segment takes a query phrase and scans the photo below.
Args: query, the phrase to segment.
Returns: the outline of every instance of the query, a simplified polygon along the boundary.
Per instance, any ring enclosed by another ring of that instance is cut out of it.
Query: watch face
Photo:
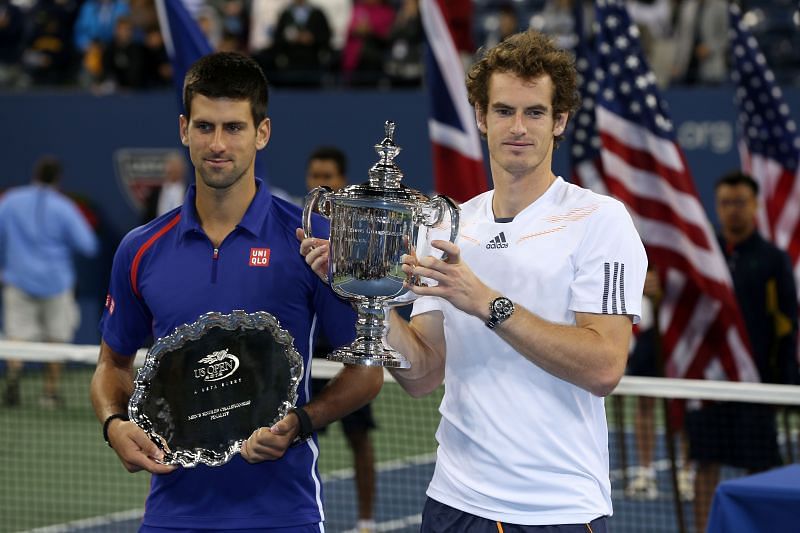
[[[514,308],[513,303],[507,298],[503,297],[499,297],[493,301],[492,309],[494,313],[499,319],[503,319],[508,317],[513,312]]]

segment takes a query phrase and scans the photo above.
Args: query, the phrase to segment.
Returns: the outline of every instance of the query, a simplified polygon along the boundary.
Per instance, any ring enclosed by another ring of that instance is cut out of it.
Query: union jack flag
[[[422,21],[428,44],[425,63],[425,82],[430,97],[431,115],[428,125],[432,145],[434,169],[434,190],[458,201],[464,201],[487,190],[488,184],[484,167],[482,151],[473,108],[469,105],[464,80],[464,70],[446,21],[437,0],[421,0],[420,7]]]
[[[583,101],[582,108],[576,115],[572,149],[574,182],[613,195],[625,203],[632,216],[647,249],[650,262],[658,269],[664,282],[664,297],[658,313],[666,375],[672,377],[759,381],[759,376],[751,357],[741,314],[733,293],[730,274],[709,221],[700,201],[684,156],[677,142],[667,106],[656,85],[656,78],[644,60],[636,27],[632,24],[623,2],[619,0],[599,0],[596,4],[595,41],[591,50],[584,36],[577,51]]]
[[[752,176],[760,185],[758,224],[762,234],[780,248],[788,252],[794,266],[795,278],[800,280],[800,138],[788,107],[756,40],[743,21],[739,6],[732,4],[729,9],[732,59],[732,77],[736,87],[735,98],[739,113],[738,122],[740,140],[739,149],[743,170]]]

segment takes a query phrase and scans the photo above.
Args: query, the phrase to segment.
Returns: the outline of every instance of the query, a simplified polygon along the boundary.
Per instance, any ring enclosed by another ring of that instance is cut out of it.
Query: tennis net
[[[59,345],[0,341],[0,359],[15,358],[26,362],[20,382],[20,403],[14,407],[0,406],[0,531],[137,531],[149,482],[147,473],[128,474],[103,441],[89,401],[89,385],[99,350],[97,346]],[[693,532],[696,496],[688,489],[693,471],[681,444],[681,432],[672,430],[666,415],[686,400],[687,409],[731,401],[743,401],[772,406],[769,411],[776,422],[780,459],[785,462],[798,461],[798,423],[796,410],[800,403],[800,387],[625,377],[607,403],[614,515],[609,522],[615,532]],[[379,428],[372,432],[376,461],[375,517],[378,531],[418,531],[428,481],[432,475],[436,446],[434,435],[439,418],[438,407],[443,388],[422,399],[411,399],[387,373],[385,385],[372,407]],[[352,454],[338,422],[320,437],[320,470],[323,477],[327,532],[352,531],[358,518]],[[40,403],[45,364],[54,361],[66,362],[60,380],[61,404]],[[340,366],[315,359],[312,376],[330,378]],[[746,470],[723,465],[721,479],[746,474]],[[5,366],[0,364],[0,392],[5,392]],[[650,403],[647,424],[636,414]],[[648,424],[652,431],[639,429]]]

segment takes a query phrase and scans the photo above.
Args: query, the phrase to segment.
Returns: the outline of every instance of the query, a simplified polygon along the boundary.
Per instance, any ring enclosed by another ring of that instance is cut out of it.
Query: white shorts
[[[5,335],[7,339],[34,342],[58,342],[67,343],[72,342],[80,320],[80,312],[72,291],[69,290],[55,296],[44,298],[34,297],[19,289],[6,284],[3,288],[3,314]]]

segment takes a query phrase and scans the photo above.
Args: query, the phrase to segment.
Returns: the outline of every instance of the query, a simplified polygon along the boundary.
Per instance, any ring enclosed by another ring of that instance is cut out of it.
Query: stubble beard
[[[240,172],[238,168],[228,172],[216,172],[201,168],[199,173],[204,185],[210,189],[221,190],[228,189],[240,181],[244,175],[244,172]]]

